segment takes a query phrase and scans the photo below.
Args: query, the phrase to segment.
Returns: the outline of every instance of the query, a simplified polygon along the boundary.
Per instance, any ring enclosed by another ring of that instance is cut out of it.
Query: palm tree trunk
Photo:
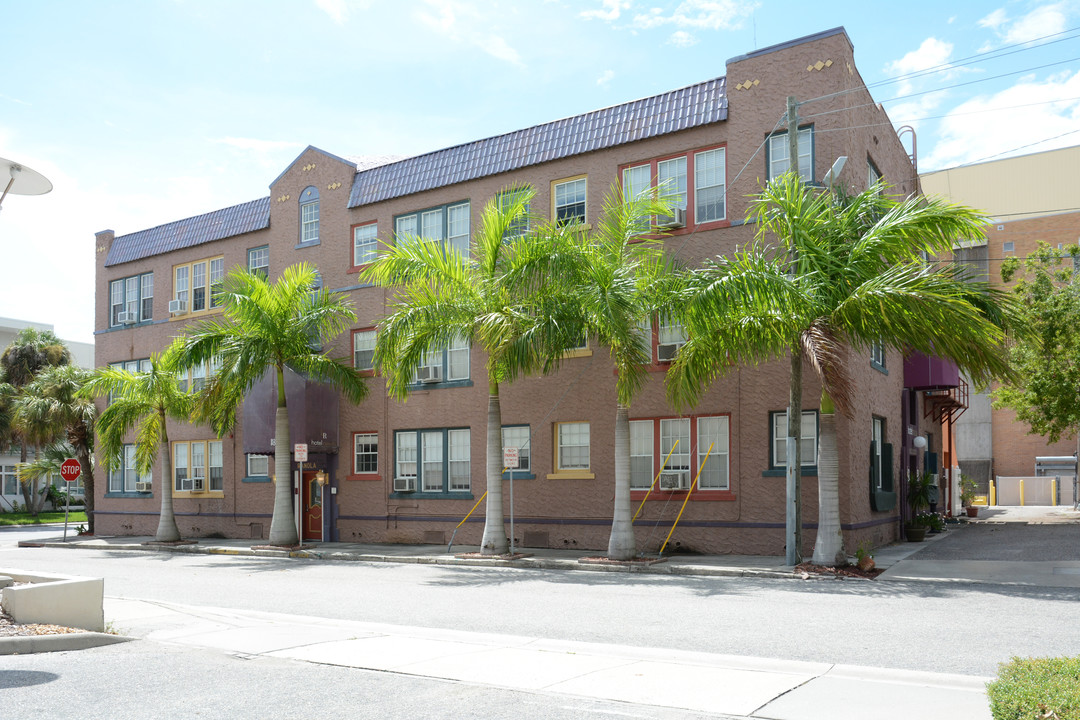
[[[617,408],[615,427],[615,446],[614,469],[615,487],[613,519],[608,551],[608,558],[615,560],[632,560],[636,555],[636,546],[632,523],[632,507],[630,493],[630,440],[629,407],[620,403]]]
[[[490,555],[505,554],[509,551],[504,522],[502,484],[502,453],[501,408],[498,382],[489,379],[489,396],[486,447],[486,474],[487,496],[485,512],[485,526],[481,546],[481,553]]]
[[[801,477],[802,356],[801,345],[798,337],[792,345],[790,361],[790,379],[788,417],[788,438],[794,438],[793,447],[787,447],[786,522],[786,565],[796,565],[802,562]]]
[[[818,488],[819,496],[819,509],[818,528],[812,561],[816,564],[830,566],[839,566],[847,563],[839,517],[839,490],[837,440],[835,414],[827,397],[823,397],[822,408],[819,420]]]
[[[84,490],[84,501],[83,499],[84,511],[87,516],[87,531],[90,535],[94,535],[94,492],[95,492],[93,472],[91,458],[89,452],[81,448],[78,454],[78,459],[80,463],[82,482]]]
[[[291,478],[291,443],[285,393],[283,368],[277,368],[278,401],[275,420],[275,498],[268,543],[272,545],[291,547],[300,544],[293,512],[293,484]]]
[[[171,449],[166,429],[166,417],[163,407],[159,411],[159,420],[162,425],[162,430],[160,451],[162,474],[162,481],[160,489],[161,497],[161,508],[159,516],[159,523],[154,540],[160,542],[173,542],[181,540],[181,536],[175,521],[173,502],[173,473],[171,459]]]

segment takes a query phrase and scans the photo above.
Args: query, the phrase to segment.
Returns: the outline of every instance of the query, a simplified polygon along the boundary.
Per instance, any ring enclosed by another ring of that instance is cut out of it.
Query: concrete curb
[[[81,632],[49,635],[23,636],[0,638],[0,655],[30,654],[47,652],[74,651],[127,642],[136,639],[128,637],[94,632]]]
[[[445,556],[360,554],[337,551],[326,552],[306,550],[264,550],[192,545],[171,546],[151,545],[97,545],[42,541],[19,542],[19,547],[75,548],[80,549],[145,552],[162,552],[250,557],[307,559],[354,562],[417,564],[468,567],[485,567],[650,574],[663,575],[725,577],[805,580],[794,572],[750,568],[690,565],[673,565],[666,563],[634,565],[582,563],[576,560],[531,557],[513,560],[499,559],[461,558],[450,555]],[[811,576],[807,579],[835,580],[830,576]]]

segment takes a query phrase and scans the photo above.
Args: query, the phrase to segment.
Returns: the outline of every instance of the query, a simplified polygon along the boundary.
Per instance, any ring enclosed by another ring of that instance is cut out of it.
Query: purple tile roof
[[[270,215],[270,198],[266,197],[238,205],[166,224],[115,238],[106,260],[106,266],[111,266],[188,247],[269,227]]]
[[[349,202],[350,208],[509,171],[554,160],[726,120],[728,105],[724,77],[680,89],[495,137],[480,140],[360,171],[355,176]]]

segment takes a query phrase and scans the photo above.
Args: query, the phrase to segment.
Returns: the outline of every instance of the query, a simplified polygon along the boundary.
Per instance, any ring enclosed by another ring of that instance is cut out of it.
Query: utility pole
[[[801,476],[802,358],[801,339],[797,335],[792,341],[790,353],[791,374],[786,445],[786,548],[785,561],[787,565],[797,565],[802,561]],[[789,169],[799,175],[798,130],[797,103],[794,96],[788,96],[787,101],[787,114]],[[790,258],[792,276],[797,275],[797,252],[793,246]]]

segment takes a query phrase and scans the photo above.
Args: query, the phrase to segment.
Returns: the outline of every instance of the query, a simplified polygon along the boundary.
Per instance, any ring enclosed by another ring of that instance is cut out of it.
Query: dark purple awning
[[[290,443],[308,443],[309,453],[338,453],[338,422],[339,394],[328,385],[312,381],[286,368],[285,375],[286,401],[289,415]],[[274,452],[275,419],[277,402],[277,386],[275,374],[270,370],[248,392],[242,407],[243,450],[245,454],[269,454]]]

